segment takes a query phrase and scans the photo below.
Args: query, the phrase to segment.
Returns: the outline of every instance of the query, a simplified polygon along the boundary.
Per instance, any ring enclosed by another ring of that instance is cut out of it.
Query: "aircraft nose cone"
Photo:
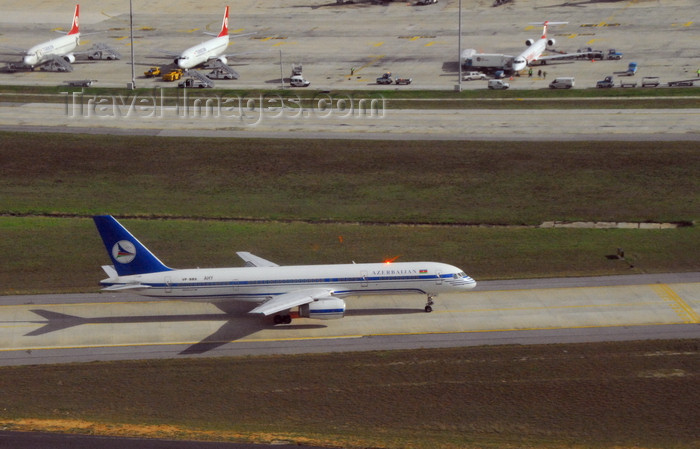
[[[36,60],[37,58],[33,55],[28,55],[23,58],[23,63],[26,65],[32,66],[36,64],[37,61]]]

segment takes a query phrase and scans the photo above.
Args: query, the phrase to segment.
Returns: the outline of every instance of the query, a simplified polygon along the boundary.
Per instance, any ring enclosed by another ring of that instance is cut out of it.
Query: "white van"
[[[504,80],[496,79],[492,79],[488,81],[488,88],[491,89],[507,89],[510,87],[509,83],[502,81]]]
[[[549,88],[556,89],[568,89],[574,87],[575,83],[575,77],[557,77],[549,84]]]
[[[294,75],[290,77],[290,85],[293,87],[307,87],[311,84],[308,80],[304,79],[302,75]]]

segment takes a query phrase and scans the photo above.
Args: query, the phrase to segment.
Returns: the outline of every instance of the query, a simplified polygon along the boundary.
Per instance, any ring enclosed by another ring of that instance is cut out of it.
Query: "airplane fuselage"
[[[68,55],[79,45],[80,34],[75,34],[62,36],[34,46],[27,51],[23,59],[25,65],[33,67],[49,60],[54,56],[61,57]]]
[[[100,282],[109,290],[126,289],[145,296],[164,298],[176,298],[196,300],[229,299],[259,303],[271,297],[303,289],[328,289],[336,297],[390,294],[423,294],[434,295],[445,292],[463,291],[474,287],[476,282],[459,269],[451,265],[434,262],[407,262],[403,263],[344,264],[330,265],[263,267],[222,268],[174,270],[106,279]]]
[[[178,66],[182,69],[190,69],[203,64],[212,59],[216,59],[224,53],[229,44],[229,36],[225,35],[208,40],[201,44],[186,49],[177,59]]]

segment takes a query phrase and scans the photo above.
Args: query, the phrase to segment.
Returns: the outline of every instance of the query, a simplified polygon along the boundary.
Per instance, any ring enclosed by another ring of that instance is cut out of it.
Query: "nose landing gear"
[[[426,313],[428,313],[432,312],[432,307],[430,307],[434,304],[432,295],[428,295],[427,301],[426,305],[424,309]]]

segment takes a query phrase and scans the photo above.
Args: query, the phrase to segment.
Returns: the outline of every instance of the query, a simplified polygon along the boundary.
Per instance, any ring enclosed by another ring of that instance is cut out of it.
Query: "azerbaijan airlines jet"
[[[101,281],[105,291],[129,290],[148,297],[211,301],[225,299],[250,302],[256,305],[249,314],[274,315],[274,324],[290,324],[293,316],[320,319],[338,319],[344,316],[346,306],[343,298],[351,296],[391,294],[427,294],[426,312],[432,311],[433,298],[441,292],[459,292],[474,288],[477,283],[458,268],[447,264],[432,262],[418,262],[285,266],[281,266],[246,252],[237,253],[245,262],[245,266],[236,268],[174,269],[167,267],[111,215],[92,217],[113,265],[102,267],[109,277]]]

